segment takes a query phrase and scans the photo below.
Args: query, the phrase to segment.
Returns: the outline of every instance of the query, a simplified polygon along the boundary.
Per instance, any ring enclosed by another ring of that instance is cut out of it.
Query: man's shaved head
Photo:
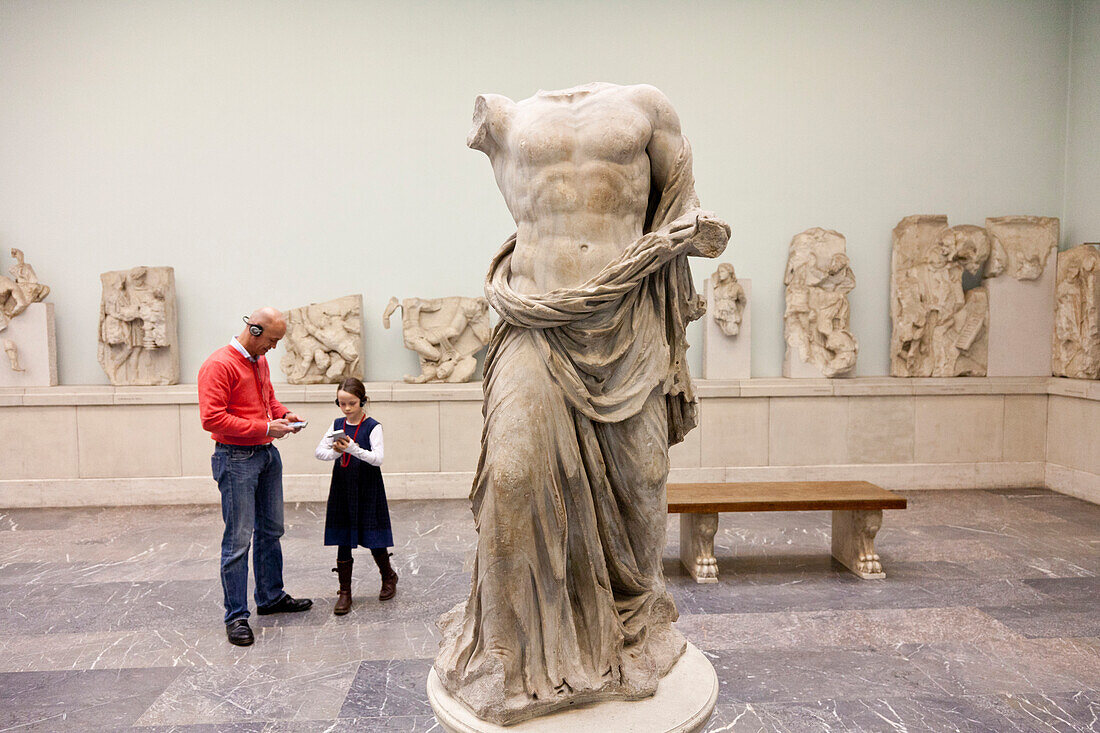
[[[278,310],[272,307],[264,307],[254,311],[249,317],[249,323],[263,328],[263,333],[259,336],[253,336],[247,327],[237,339],[253,356],[263,355],[277,344],[285,335],[287,328],[287,323],[284,315]]]

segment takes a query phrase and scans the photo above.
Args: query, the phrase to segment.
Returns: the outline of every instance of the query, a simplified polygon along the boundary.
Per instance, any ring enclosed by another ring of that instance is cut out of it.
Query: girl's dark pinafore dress
[[[382,549],[394,546],[381,469],[347,454],[338,454],[334,464],[328,497],[324,544],[329,545]],[[346,425],[346,417],[334,420],[333,430],[342,430],[360,446],[367,451],[371,450],[369,435],[379,423],[368,416],[358,425]]]

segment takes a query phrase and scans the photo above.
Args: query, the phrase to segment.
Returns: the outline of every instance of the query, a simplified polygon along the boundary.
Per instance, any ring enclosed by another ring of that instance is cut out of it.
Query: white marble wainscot
[[[1034,280],[1021,280],[1006,274],[985,280],[989,298],[989,326],[987,374],[991,377],[1014,376],[1048,376],[1051,370],[1052,339],[1054,320],[1057,246],[1049,249],[1041,275]]]
[[[25,311],[10,320],[6,329],[0,332],[0,387],[47,387],[58,385],[57,356],[53,303],[38,302],[30,304]],[[18,365],[23,371],[12,370],[9,358],[4,349],[5,343],[10,341],[15,348]]]
[[[1043,486],[1100,504],[1100,382],[1046,377],[924,379],[878,377],[846,379],[800,379],[696,380],[700,425],[670,451],[672,482],[867,480],[889,489],[1025,488]],[[0,389],[0,507],[217,503],[218,494],[210,473],[211,440],[199,424],[196,386],[116,387],[98,385]],[[477,464],[481,426],[481,387],[480,383],[419,385],[368,383],[372,414],[384,424],[387,450],[384,472],[388,496],[393,499],[467,498]],[[285,497],[289,501],[324,501],[332,465],[313,459],[313,448],[336,416],[332,385],[279,385],[275,389],[281,400],[310,423],[303,432],[275,443],[283,456]],[[57,440],[73,449],[54,451]],[[57,439],[43,443],[42,433]]]
[[[744,291],[745,301],[738,334],[734,336],[726,335],[714,318],[715,307],[712,281],[709,277],[705,283],[705,289],[707,304],[703,340],[703,377],[708,380],[717,379],[723,380],[751,378],[751,325],[752,291],[750,279],[737,279]]]

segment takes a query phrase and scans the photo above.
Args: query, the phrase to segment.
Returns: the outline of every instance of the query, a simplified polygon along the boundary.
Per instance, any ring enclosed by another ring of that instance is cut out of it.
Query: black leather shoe
[[[312,605],[312,599],[296,599],[287,594],[277,602],[269,606],[256,608],[259,615],[267,615],[279,613],[298,612],[302,612],[308,610]]]
[[[253,644],[254,640],[253,633],[246,619],[238,619],[226,624],[226,630],[228,641],[232,644],[239,646],[248,646]]]

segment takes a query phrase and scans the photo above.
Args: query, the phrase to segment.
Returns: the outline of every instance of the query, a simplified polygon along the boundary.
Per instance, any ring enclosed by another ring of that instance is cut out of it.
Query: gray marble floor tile
[[[863,610],[840,611],[830,610],[795,612],[729,614],[683,614],[676,626],[698,648],[710,650],[785,650],[798,649],[819,650],[832,649],[865,650],[888,649],[902,644],[987,641],[1018,641],[1024,638],[976,608],[960,607]]]
[[[143,669],[81,670],[58,672],[0,673],[0,730],[86,731],[107,729],[132,724],[166,688],[184,671],[180,668],[147,668]]]
[[[1075,603],[1096,605],[1100,603],[1100,578],[1092,577],[1076,577],[1074,578],[1056,578],[1028,579],[1023,582],[1058,603],[1071,604]]]
[[[764,586],[738,583],[697,584],[689,579],[670,578],[669,588],[681,613],[735,613],[889,608],[925,608],[942,606],[947,599],[960,606],[984,606],[992,602],[1008,604],[1033,605],[1044,602],[1042,595],[1022,582],[1011,580],[938,580],[909,584],[884,580],[862,580],[850,574],[831,582],[827,579],[812,583],[808,582]]]
[[[432,712],[427,696],[426,686],[427,676],[432,664],[432,659],[398,660],[386,662],[366,661],[361,664],[348,692],[339,716],[343,718],[373,719],[394,716],[431,716]]]
[[[250,664],[243,670],[232,667],[189,668],[177,677],[139,718],[136,725],[178,725],[198,723],[232,723],[237,722],[331,720],[336,718],[359,663],[313,663],[274,663]]]
[[[1094,730],[1088,724],[1090,712],[1087,707],[1057,698],[1043,706],[1029,701],[1025,703],[1010,696],[934,697],[918,696],[913,698],[889,697],[849,700],[825,700],[802,703],[737,704],[719,706],[705,729],[708,733],[729,732],[733,733],[750,732],[784,733],[810,731],[844,731],[849,733],[918,732],[989,733],[1028,733],[1044,730],[1069,732]],[[1034,716],[1014,708],[1016,703],[1034,710]],[[1064,716],[1060,719],[1056,717],[1060,711]]]
[[[1041,605],[1030,605],[981,607],[981,610],[1012,630],[1026,637],[1036,638],[1051,637],[1100,636],[1100,612],[1095,601],[1091,603],[1070,605],[1049,603]]]
[[[221,623],[202,628],[138,630],[108,632],[35,635],[0,635],[0,672],[168,666],[237,666],[253,664],[326,662],[336,664],[366,660],[420,658],[435,656],[440,635],[434,621],[422,621],[356,622],[350,616],[336,617],[330,614],[323,624],[314,626],[253,627],[256,643],[247,649],[228,644]]]
[[[1029,731],[1050,731],[1060,733],[1100,732],[1100,694],[1094,691],[1081,692],[1045,695],[1005,695],[991,700],[991,707],[1002,715],[1013,726],[1010,730]]]

